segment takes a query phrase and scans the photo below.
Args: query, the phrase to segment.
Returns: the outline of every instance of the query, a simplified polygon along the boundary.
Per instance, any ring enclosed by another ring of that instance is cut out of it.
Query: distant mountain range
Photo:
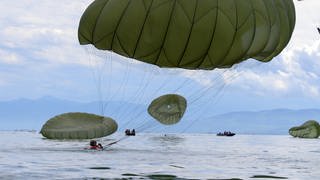
[[[39,131],[42,125],[50,118],[61,113],[72,112],[85,112],[99,114],[103,112],[111,117],[116,119],[120,125],[126,125],[130,122],[130,127],[137,127],[143,122],[134,119],[149,119],[153,121],[147,113],[147,105],[122,102],[111,102],[105,103],[106,107],[104,111],[101,110],[101,102],[96,102],[86,103],[63,100],[51,97],[44,97],[36,100],[23,99],[0,102],[0,130],[34,129]],[[213,112],[208,112],[202,117],[193,118],[188,112],[178,125],[173,126],[166,129],[161,126],[156,126],[161,128],[151,130],[154,132],[170,132],[215,133],[226,130],[244,134],[287,134],[289,128],[293,126],[299,125],[309,119],[320,120],[320,109],[304,109],[300,110],[280,109],[273,109],[262,111],[244,111],[224,113],[218,115]]]
[[[273,109],[271,110],[260,111],[254,112],[248,111],[236,112],[232,112],[218,115],[207,118],[203,120],[203,124],[207,124],[204,127],[217,127],[216,130],[219,131],[229,130],[246,134],[288,134],[288,129],[294,126],[300,125],[306,121],[311,119],[320,121],[320,109],[304,109],[300,110],[278,109]],[[211,129],[209,128],[206,130],[208,131]]]

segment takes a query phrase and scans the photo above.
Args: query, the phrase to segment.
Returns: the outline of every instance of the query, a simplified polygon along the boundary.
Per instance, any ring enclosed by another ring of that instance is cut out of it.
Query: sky
[[[320,35],[315,27],[320,27],[320,0],[294,1],[296,9],[296,26],[290,42],[283,52],[268,63],[261,63],[251,60],[227,70],[203,71],[181,71],[165,70],[133,61],[114,54],[104,54],[93,52],[93,48],[80,46],[77,37],[77,29],[80,18],[85,9],[93,1],[89,0],[18,0],[0,0],[0,101],[6,101],[23,98],[34,99],[50,96],[62,99],[84,102],[99,100],[108,100],[143,101],[165,93],[179,93],[184,95],[196,104],[209,106],[213,104],[216,108],[238,110],[256,110],[278,108],[302,109],[307,108],[320,108]]]

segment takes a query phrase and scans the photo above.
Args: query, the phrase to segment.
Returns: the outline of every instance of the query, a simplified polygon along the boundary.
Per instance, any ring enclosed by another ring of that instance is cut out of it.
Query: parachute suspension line
[[[127,85],[131,75],[131,71],[132,69],[129,65],[129,61],[126,67],[126,70],[124,78],[119,88],[115,93],[116,94],[120,94],[120,98],[122,101],[126,101],[126,94],[129,94],[125,92],[125,89],[129,89],[127,87]],[[125,103],[124,107],[123,104],[115,110],[113,112],[114,114],[119,115],[119,113],[120,113],[122,109],[127,109],[128,105],[129,104]]]
[[[129,123],[134,122],[138,124],[138,127],[143,126],[141,127],[145,127],[141,129],[143,129],[144,130],[148,128],[153,126],[153,124],[157,121],[152,120],[151,122],[146,119],[140,119],[140,117],[145,111],[146,113],[146,109],[142,109],[135,117],[131,118],[131,120],[130,121],[126,123],[126,125],[131,124]],[[145,96],[140,98],[140,100],[145,101],[143,100],[147,98],[148,102],[153,95],[156,94],[160,94],[158,93],[168,85],[170,85],[171,76],[169,74],[168,77],[164,79],[164,80],[156,90],[151,92],[155,92],[153,94],[149,94],[149,96],[147,97]],[[133,121],[133,119],[136,120],[141,120],[139,121]],[[146,95],[146,93],[142,94],[145,95]],[[137,110],[136,108],[135,111]]]
[[[151,130],[149,131],[154,132],[153,129],[158,130],[160,130],[158,129],[162,127],[160,125],[162,124],[158,123],[154,124],[155,123],[151,120],[148,121],[148,122],[139,127],[138,128],[139,132],[146,132],[147,130]]]
[[[104,113],[104,106],[103,101],[102,84],[102,79],[103,81],[102,75],[105,64],[105,62],[103,62],[101,68],[99,68],[99,60],[97,60],[95,61],[96,58],[94,58],[94,49],[90,46],[84,46],[86,51],[86,54],[88,54],[89,63],[92,74],[97,91],[98,95],[98,101],[99,105],[100,113],[103,117]]]
[[[198,97],[196,99],[189,101],[188,106],[188,114],[192,114],[192,116],[191,117],[187,117],[188,119],[192,119],[192,120],[183,131],[184,132],[194,124],[197,120],[197,119],[201,117],[201,115],[205,114],[204,111],[199,111],[199,109],[203,110],[203,105],[197,105],[199,106],[194,105],[195,102],[202,97],[203,98],[207,93],[205,92],[207,92],[214,87],[216,87],[217,84],[216,83],[209,86],[203,90],[202,91]],[[224,69],[220,75],[220,73],[212,80],[215,81],[219,79],[221,80],[217,82],[222,82],[223,76],[228,70]],[[213,97],[206,101],[211,102],[211,99],[212,99],[223,89],[215,91],[215,94],[213,94]],[[197,91],[199,90],[196,90],[196,92],[193,92],[190,97],[190,99],[198,93],[199,94]],[[196,113],[190,113],[190,111],[194,111]],[[194,108],[189,108],[192,107]]]
[[[187,79],[183,81],[183,83],[174,90],[172,91],[175,93],[176,93],[181,89],[186,86],[192,81],[190,80],[192,79],[188,78]]]
[[[138,115],[134,116],[136,117],[134,118],[127,119],[127,120],[124,125],[125,126],[129,126],[127,125],[131,124],[133,119],[137,119],[137,117],[140,117],[140,114],[146,111],[145,110],[144,108],[143,110],[142,110],[136,114]],[[132,108],[122,115],[125,117],[128,117],[130,114],[134,114],[134,112],[137,112],[138,107],[134,107]],[[143,97],[141,97],[145,94],[144,91],[145,91],[144,89],[142,93],[139,93],[143,95],[142,96],[140,95],[141,98],[139,99],[143,99]],[[141,104],[139,101],[138,104]],[[148,85],[147,83],[146,85]]]
[[[217,104],[225,92],[221,90],[227,87],[231,83],[223,83],[221,87],[209,98],[209,102],[213,102],[212,105],[213,106],[207,106],[200,112],[199,111],[195,111],[199,113],[190,113],[194,115],[194,116],[189,119],[194,119],[194,120],[190,122],[190,124],[183,130],[183,134],[187,130],[196,122],[197,122],[202,119],[199,114],[204,114],[202,112],[208,111],[209,108],[211,108]],[[245,72],[246,71],[236,71],[236,72],[231,74],[223,80],[230,82],[239,77],[239,76]],[[257,64],[252,64],[254,65],[250,67],[252,68],[253,67],[257,67],[257,65]],[[234,70],[238,69],[239,66],[235,66],[236,67],[232,69]],[[198,110],[201,106],[196,106]],[[263,63],[259,63],[258,65],[260,65]],[[195,106],[194,104],[193,106]],[[193,110],[195,110],[194,108]],[[196,115],[197,114],[199,115]]]
[[[149,127],[153,125],[154,122],[149,119],[146,123],[141,124],[135,128],[136,132],[145,132],[145,130],[149,128]],[[117,140],[106,145],[107,147],[111,147],[110,146],[126,139],[130,137],[131,136],[123,136],[123,137]],[[156,127],[160,125],[160,123],[156,123],[158,124],[155,126],[152,127]]]
[[[167,83],[168,83],[170,76],[168,76],[163,82],[160,86],[160,87],[156,89],[157,90],[153,92],[155,93],[149,95],[149,98],[146,99],[150,99],[150,95],[151,96],[154,94],[158,94],[159,91],[163,88],[164,88]],[[141,116],[143,112],[146,112],[146,109],[142,109],[136,116],[130,119],[128,123],[125,124],[128,125],[133,122],[133,119],[137,119],[137,117]],[[145,98],[145,96],[140,98],[142,99],[141,100],[143,101]],[[148,94],[146,93],[144,93],[144,95]],[[134,121],[134,122],[139,123],[139,122]],[[144,121],[143,119],[142,121]]]
[[[203,90],[201,91],[203,92],[198,93],[196,97],[189,97],[194,99],[190,100],[190,105],[198,101],[204,96],[211,90],[215,88],[217,88],[217,92],[219,93],[223,88],[223,87],[225,84],[225,82],[223,82],[223,76],[226,72],[225,70],[223,73],[214,79],[214,80],[218,80],[218,83],[218,84],[213,84],[210,86],[209,86]],[[221,83],[220,85],[219,82]],[[233,76],[232,74],[231,76]]]
[[[146,119],[145,122],[143,122],[137,125],[136,129],[140,132],[143,132],[147,129],[151,127],[153,127],[155,122],[151,119]]]
[[[138,87],[139,88],[132,99],[132,102],[135,102],[137,104],[141,104],[141,100],[145,94],[146,94],[145,92],[150,83],[151,80],[155,77],[154,74],[150,73],[150,76],[149,74],[145,75],[143,77],[143,79]],[[126,112],[121,114],[121,120],[124,117],[128,117],[128,115],[132,114],[136,111],[137,107],[133,107],[129,109]],[[126,126],[130,123],[130,119],[128,119],[124,124],[124,126]],[[145,70],[147,69],[144,69],[145,74],[147,73],[145,72],[149,73],[150,72]],[[146,82],[143,81],[146,79]],[[140,100],[140,101],[137,102],[137,100]]]
[[[137,127],[139,127],[135,129],[140,129],[144,131],[145,130],[151,127],[156,127],[153,125],[157,122],[152,118],[152,120],[144,118],[140,120],[140,118],[141,114],[147,111],[145,109],[141,110],[137,116],[132,119],[139,119],[140,121],[137,122],[138,123]],[[162,84],[156,89],[156,93],[153,94],[159,94],[159,91],[164,88],[166,87],[166,85],[170,84],[171,76],[169,76],[165,79],[164,80]],[[181,86],[186,83],[188,79],[185,81],[183,81]],[[131,122],[136,122],[136,121],[131,120],[131,121],[125,124],[127,125]],[[139,98],[143,100],[145,98]],[[151,97],[148,97],[148,101],[150,98]],[[142,127],[144,128],[139,128]],[[152,94],[151,95],[152,97]]]
[[[108,74],[107,79],[108,80],[106,84],[107,84],[107,86],[106,93],[107,93],[106,97],[103,102],[104,108],[103,110],[106,111],[108,106],[110,103],[110,98],[109,94],[111,94],[112,90],[111,91],[112,87],[111,84],[112,86],[113,74],[113,52],[109,52],[109,54],[108,52],[106,57],[105,55],[105,60],[108,64],[109,61],[109,65],[106,67],[110,68],[107,70]]]
[[[210,108],[214,107],[221,97],[221,93],[225,93],[222,91],[228,84],[225,83],[221,85],[217,91],[210,97],[208,101],[213,103],[212,104],[211,106],[205,106],[205,108],[200,111],[199,110],[199,109],[204,106],[197,106],[193,105],[193,107],[198,107],[195,109],[191,109],[196,112],[194,113],[189,113],[194,115],[189,118],[193,120],[186,126],[187,127],[183,129],[182,133],[184,133],[195,123],[202,119],[204,117],[200,117],[201,114],[205,114],[202,112],[205,112]]]
[[[156,121],[152,118],[152,121],[146,120],[145,121],[147,122],[140,122],[140,126],[137,127],[143,131],[148,129],[155,128],[159,129],[160,123],[156,123],[156,125],[154,125]],[[178,84],[178,86],[174,91],[170,90],[171,94],[172,92],[176,92],[186,85],[190,80],[190,78],[188,78],[183,81],[182,80],[179,86]],[[159,92],[161,88],[165,87],[165,85],[169,84],[170,86],[170,80],[169,82],[167,78],[166,80],[163,82],[166,84],[162,84],[157,90],[157,94]],[[161,126],[162,127],[165,129],[167,127]],[[170,75],[168,78],[171,78]]]
[[[113,99],[118,96],[116,95],[121,95],[121,91],[122,93],[125,86],[126,86],[129,74],[129,66],[127,61],[126,60],[125,67],[125,71],[123,79],[121,81],[120,85],[117,89],[116,91],[109,93],[112,94],[110,100],[111,102],[115,100]],[[118,107],[114,109],[112,109],[111,116],[116,116],[114,115],[119,113],[119,107]]]
[[[147,133],[149,132],[153,133],[151,132],[164,132],[165,131],[167,127],[163,125],[159,124],[161,123],[156,123],[156,125],[148,127],[143,129],[143,131]]]
[[[216,87],[217,88],[215,92],[216,93],[213,93],[211,97],[209,97],[207,101],[203,102],[204,103],[213,102],[213,104],[217,103],[218,98],[215,98],[220,95],[224,92],[223,89],[227,87],[231,81],[232,81],[238,77],[241,73],[240,71],[240,74],[237,70],[237,72],[232,73],[228,76],[227,76],[222,80],[224,81],[220,81],[221,83],[222,84],[217,84],[217,86],[211,86],[209,87],[204,91],[208,92],[208,90],[210,90]],[[196,110],[201,108],[201,106],[193,103],[199,101],[201,97],[197,97],[196,99],[191,102],[196,108],[192,110]],[[204,94],[211,94],[209,93],[204,93],[203,95],[204,97]]]
[[[217,85],[217,83],[221,82],[223,80],[223,76],[228,70],[226,69],[222,71],[222,73],[217,74],[211,81],[215,82],[213,83],[209,86],[206,87],[206,88],[199,90],[195,89],[197,90],[193,93],[191,93],[191,94],[188,98],[191,103],[192,104],[195,100],[192,99],[197,99],[204,96],[206,93]],[[199,92],[200,90],[200,94]]]
[[[202,114],[204,114],[202,113],[209,109],[209,107],[211,108],[215,106],[222,96],[223,92],[224,93],[226,92],[222,91],[227,85],[225,84],[219,89],[221,90],[216,91],[214,95],[210,98],[210,99],[212,103],[213,101],[212,106],[206,106],[206,108],[201,111],[196,111],[202,106],[194,106],[199,108],[195,109],[192,109],[197,112],[193,113],[190,114],[194,114],[195,115],[189,118],[192,119],[193,119],[182,132],[183,133],[185,133],[192,125],[200,120],[201,120],[200,116],[197,115]]]

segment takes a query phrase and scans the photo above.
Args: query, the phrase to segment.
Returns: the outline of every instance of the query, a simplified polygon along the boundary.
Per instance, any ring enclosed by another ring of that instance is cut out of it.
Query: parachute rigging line
[[[89,63],[91,71],[94,81],[94,83],[96,87],[98,98],[99,107],[100,111],[100,115],[104,116],[104,108],[103,97],[102,88],[103,74],[102,76],[103,70],[107,62],[106,61],[102,61],[102,64],[99,69],[99,62],[97,59],[96,62],[94,57],[93,59],[93,52],[94,52],[91,46],[84,46],[85,48],[86,54],[88,54]]]
[[[201,110],[203,111],[198,111],[197,109],[204,106],[195,105],[192,106],[198,107],[193,109],[189,108],[190,111],[196,111],[193,113],[188,113],[193,115],[194,116],[187,118],[192,120],[182,132],[183,133],[187,131],[195,122],[197,122],[203,118],[203,117],[199,116],[204,112],[208,111],[209,108],[211,108],[218,103],[218,102],[221,98],[225,92],[226,91],[221,91],[225,88],[231,84],[229,83],[223,83],[213,95],[209,98],[207,102],[213,102],[212,105],[213,106],[205,106],[206,107]],[[226,76],[225,81],[231,82],[245,72],[246,71],[237,71],[237,72],[230,74],[227,78]],[[252,66],[253,67],[257,67],[264,63],[255,62]],[[210,89],[214,86],[212,86],[207,89]],[[237,69],[239,69],[238,67]],[[193,101],[192,103],[194,103]]]

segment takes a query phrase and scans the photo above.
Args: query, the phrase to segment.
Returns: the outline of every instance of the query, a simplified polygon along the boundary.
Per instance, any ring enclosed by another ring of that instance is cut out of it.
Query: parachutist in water
[[[98,145],[102,150],[103,148],[103,147],[101,143],[98,143]]]
[[[99,150],[103,149],[103,146],[99,143],[97,146],[97,142],[95,140],[91,140],[90,142],[90,146],[89,149]]]

